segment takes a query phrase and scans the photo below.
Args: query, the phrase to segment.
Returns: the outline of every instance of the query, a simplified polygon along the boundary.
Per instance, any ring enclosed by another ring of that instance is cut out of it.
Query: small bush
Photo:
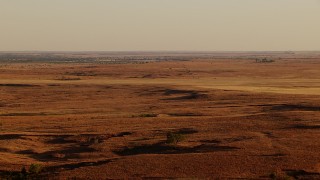
[[[91,144],[98,144],[103,141],[101,140],[97,137],[92,137],[88,139],[88,143]]]
[[[21,170],[22,175],[23,174],[27,174],[27,171],[24,165]]]
[[[185,138],[186,137],[182,134],[180,133],[176,133],[171,132],[167,133],[167,144],[173,144],[175,145],[180,142],[184,140]]]
[[[29,173],[32,174],[39,174],[42,170],[43,169],[42,165],[38,164],[31,164],[29,168]]]
[[[19,174],[19,178],[22,179],[26,179],[28,174],[27,170],[26,170],[25,166],[21,169],[21,173]]]

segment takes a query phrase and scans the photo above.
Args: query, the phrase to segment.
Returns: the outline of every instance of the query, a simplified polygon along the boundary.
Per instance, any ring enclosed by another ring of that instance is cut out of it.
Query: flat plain
[[[41,164],[44,168],[42,173],[43,177],[62,179],[74,178],[83,179],[122,179],[126,178],[147,179],[151,178],[168,179],[182,178],[227,179],[267,179],[271,178],[320,179],[320,55],[307,56],[302,54],[286,56],[280,54],[274,57],[274,62],[258,63],[249,55],[240,58],[236,55],[220,58],[198,58],[185,56],[153,61],[125,61],[126,63],[76,62],[52,62],[48,61],[16,62],[5,61],[0,63],[0,175],[4,177],[11,172],[19,172],[23,166],[27,167],[33,164]],[[180,142],[172,144],[167,142],[169,132],[185,137]],[[98,57],[90,54],[84,57]]]

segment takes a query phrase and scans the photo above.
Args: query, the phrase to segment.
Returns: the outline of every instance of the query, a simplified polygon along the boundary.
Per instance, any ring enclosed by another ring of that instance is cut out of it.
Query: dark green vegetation
[[[20,172],[8,171],[0,171],[0,179],[7,180],[36,180],[45,179],[49,179],[50,176],[44,174],[40,174],[42,173],[44,169],[42,165],[38,164],[31,164],[29,167],[28,171],[26,168],[27,167],[22,167],[21,171]],[[51,177],[53,177],[52,175]]]
[[[185,135],[184,135],[180,133],[169,132],[168,134],[167,132],[167,138],[166,143],[170,144],[174,144],[175,145],[182,141],[186,139]]]

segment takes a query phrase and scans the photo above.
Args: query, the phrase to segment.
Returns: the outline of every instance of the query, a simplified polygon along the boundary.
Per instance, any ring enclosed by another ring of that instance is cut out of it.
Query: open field
[[[257,63],[251,55],[219,55],[181,55],[177,56],[170,54],[165,59],[159,58],[135,59],[133,64],[129,59],[122,63],[101,63],[101,58],[113,62],[123,62],[124,55],[115,61],[101,56],[100,61],[88,62],[73,62],[29,61],[0,61],[0,173],[4,178],[10,172],[19,172],[23,166],[27,167],[32,164],[40,164],[45,168],[40,176],[64,179],[76,177],[80,179],[169,178],[269,179],[271,175],[283,178],[310,179],[320,179],[320,56],[316,54],[281,54],[272,55],[276,62],[268,63]],[[184,137],[177,144],[166,142],[169,131]],[[87,58],[99,56],[78,55]],[[176,60],[169,60],[175,56]]]

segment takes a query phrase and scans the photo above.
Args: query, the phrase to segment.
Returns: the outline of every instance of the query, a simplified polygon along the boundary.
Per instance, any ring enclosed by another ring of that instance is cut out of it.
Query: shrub
[[[26,169],[25,166],[21,169],[21,171],[19,175],[19,179],[27,179],[27,175],[28,177],[27,173],[28,174]]]
[[[21,170],[22,175],[23,174],[27,174],[27,171],[24,165]]]
[[[175,144],[175,145],[180,142],[184,140],[185,138],[186,137],[182,134],[180,133],[176,133],[171,132],[167,133],[167,141],[165,141],[169,144]]]
[[[280,173],[274,172],[273,172],[269,175],[270,179],[275,180],[291,180],[292,178],[287,175],[284,175]]]
[[[34,174],[39,174],[42,170],[43,169],[42,165],[38,164],[31,164],[29,168],[29,173]]]
[[[49,178],[44,178],[44,176],[39,173],[41,173],[43,169],[42,165],[38,164],[31,164],[28,170],[28,172],[25,166],[22,167],[20,172],[12,171],[1,171],[0,174],[0,180],[32,180],[49,179],[53,179],[53,177],[51,174]]]
[[[103,140],[101,140],[97,137],[92,137],[88,139],[88,143],[91,144],[98,144]]]

